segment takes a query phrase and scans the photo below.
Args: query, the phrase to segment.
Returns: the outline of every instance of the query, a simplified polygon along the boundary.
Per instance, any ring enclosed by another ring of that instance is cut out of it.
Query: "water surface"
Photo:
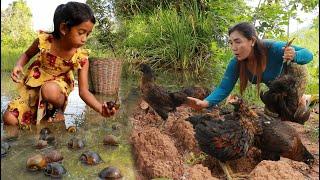
[[[77,86],[71,93],[68,99],[68,105],[65,114],[66,122],[56,123],[52,123],[42,122],[39,127],[33,125],[31,131],[20,131],[17,139],[9,142],[11,146],[9,154],[5,157],[1,159],[1,179],[11,180],[25,179],[23,180],[50,179],[41,172],[29,172],[26,168],[26,160],[33,155],[47,151],[50,149],[56,149],[60,151],[64,157],[63,164],[68,173],[64,175],[64,179],[98,179],[98,173],[104,168],[108,166],[115,166],[119,168],[123,175],[123,179],[135,179],[134,158],[131,151],[131,146],[128,141],[131,125],[128,121],[128,117],[136,105],[139,95],[136,88],[137,84],[133,81],[124,79],[123,78],[119,94],[121,105],[121,109],[116,116],[109,118],[104,118],[86,105],[79,96]],[[5,110],[9,101],[16,95],[15,86],[13,82],[9,79],[9,74],[1,73],[1,113]],[[33,145],[39,137],[39,130],[44,127],[49,127],[53,132],[57,140],[57,144],[38,151]],[[89,166],[81,164],[79,160],[80,155],[87,150],[98,151],[104,162],[94,166]],[[74,136],[82,138],[85,142],[85,148],[81,150],[68,150],[66,142]],[[103,145],[103,137],[108,134],[112,134],[120,138],[120,144],[117,148]],[[95,95],[101,101],[110,100],[114,100],[115,96]],[[70,133],[65,130],[71,125],[77,126],[77,133]],[[1,121],[1,136],[8,136],[7,129]],[[121,127],[117,130],[113,130],[112,125],[116,123]]]

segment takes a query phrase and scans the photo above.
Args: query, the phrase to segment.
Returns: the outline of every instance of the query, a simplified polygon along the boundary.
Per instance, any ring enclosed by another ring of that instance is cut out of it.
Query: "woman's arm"
[[[19,58],[16,63],[16,65],[13,69],[11,76],[12,80],[15,82],[20,82],[19,75],[22,71],[23,73],[23,68],[30,60],[33,57],[40,51],[38,47],[39,43],[39,38],[37,38],[32,44]]]
[[[209,96],[204,99],[206,101],[209,103],[209,106],[212,106],[217,104],[226,98],[230,93],[233,89],[238,79],[239,75],[237,67],[237,62],[235,58],[233,58],[228,65],[228,66],[221,81],[220,85],[216,88],[214,90]]]
[[[308,49],[299,47],[297,46],[293,46],[293,47],[295,50],[295,55],[293,59],[293,61],[297,63],[298,64],[306,64],[310,62],[313,59],[313,55]]]
[[[111,110],[108,109],[106,103],[100,103],[88,89],[88,76],[89,64],[88,59],[86,59],[84,64],[81,69],[78,70],[78,78],[79,90],[79,94],[82,100],[89,106],[97,112],[101,114],[103,116],[108,117],[114,114],[116,110],[114,108]]]

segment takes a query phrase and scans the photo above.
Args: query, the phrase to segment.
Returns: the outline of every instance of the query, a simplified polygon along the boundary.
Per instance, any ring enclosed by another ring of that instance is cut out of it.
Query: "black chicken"
[[[298,83],[296,78],[290,75],[285,74],[272,81],[270,85],[269,90],[264,93],[262,92],[260,93],[260,97],[267,109],[274,113],[277,113],[283,121],[289,121],[296,122],[300,124],[304,124],[304,122],[308,120],[310,115],[310,110],[306,109],[302,111],[297,112],[299,105],[299,100],[302,95],[298,92],[297,83]]]
[[[142,95],[143,100],[147,102],[163,120],[167,120],[169,111],[170,112],[176,111],[176,107],[178,107],[185,103],[187,99],[187,95],[185,93],[181,92],[170,92],[162,87],[156,84],[155,81],[155,76],[150,66],[149,66],[145,64],[141,64],[140,69],[143,73],[140,88]]]
[[[297,131],[294,128],[278,119],[273,118],[262,113],[259,113],[260,116],[259,121],[261,122],[263,129],[263,133],[259,134],[260,135],[255,136],[255,146],[259,148],[262,152],[262,158],[270,160],[279,160],[281,156],[297,161],[305,162],[305,163],[310,165],[314,160],[314,158],[310,152],[306,148],[302,143],[299,136]]]
[[[245,104],[242,99],[236,96],[230,96],[226,101],[234,106],[234,112],[226,116],[224,120],[217,119],[210,115],[200,115],[192,116],[186,119],[187,121],[191,122],[195,130],[195,136],[202,151],[218,159],[222,168],[227,176],[228,179],[232,179],[229,173],[230,170],[228,164],[224,164],[226,161],[238,159],[246,155],[249,148],[253,143],[255,134],[261,133],[261,126],[257,120],[257,114],[248,108]]]

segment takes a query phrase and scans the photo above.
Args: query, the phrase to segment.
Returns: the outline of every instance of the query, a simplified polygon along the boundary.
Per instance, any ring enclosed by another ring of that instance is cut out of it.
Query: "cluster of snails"
[[[62,163],[63,157],[61,153],[57,150],[50,150],[43,153],[36,154],[28,158],[26,164],[26,168],[30,171],[43,171],[45,175],[49,176],[53,178],[61,178],[68,172],[65,168]],[[47,147],[47,146],[56,142],[55,138],[53,134],[49,128],[44,128],[40,130],[40,135],[37,143],[35,147],[41,149]],[[83,164],[93,166],[91,165],[96,165],[103,162],[102,158],[97,152],[91,151],[85,151],[80,155],[79,159]],[[117,167],[109,166],[100,171],[99,177],[103,179],[118,179],[122,178],[121,172]],[[76,137],[72,137],[67,143],[67,147],[72,150],[77,150],[85,148],[85,142],[80,138]],[[119,141],[117,137],[113,135],[109,134],[104,137],[103,142],[104,145],[116,146],[119,145]],[[6,153],[4,149],[9,149],[10,146],[2,142],[2,155],[3,157]]]

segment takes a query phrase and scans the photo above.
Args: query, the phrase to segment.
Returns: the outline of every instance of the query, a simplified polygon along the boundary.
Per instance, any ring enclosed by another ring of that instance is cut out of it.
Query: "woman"
[[[216,105],[227,97],[233,89],[239,77],[240,79],[240,93],[242,94],[246,88],[248,81],[257,85],[257,89],[259,93],[259,84],[262,82],[268,86],[276,77],[280,75],[283,69],[283,61],[291,61],[301,65],[309,63],[313,58],[312,53],[307,49],[295,46],[291,47],[292,46],[285,47],[287,43],[278,41],[266,40],[260,40],[258,37],[254,27],[251,23],[243,22],[238,24],[237,24],[229,29],[229,43],[234,55],[229,64],[220,85],[207,97],[203,100],[195,99],[197,98],[188,97],[189,100],[188,105],[197,110]],[[303,95],[306,84],[304,83],[300,101],[306,107],[306,101],[310,99],[310,95]],[[306,67],[301,66],[305,69]]]

